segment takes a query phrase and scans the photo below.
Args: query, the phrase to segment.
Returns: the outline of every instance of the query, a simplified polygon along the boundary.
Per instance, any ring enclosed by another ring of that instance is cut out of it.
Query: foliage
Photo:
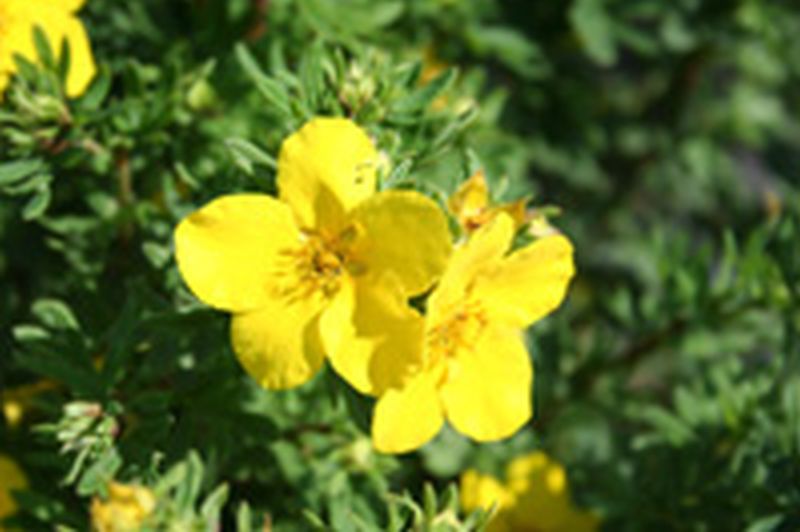
[[[111,2],[90,0],[82,11],[100,71],[86,94],[67,100],[58,84],[64,65],[22,63],[0,106],[0,383],[6,399],[21,386],[46,380],[49,384],[25,400],[22,421],[0,423],[0,452],[13,457],[27,474],[30,489],[18,493],[20,527],[85,530],[92,498],[105,496],[109,480],[148,486],[159,496],[153,529],[222,529],[479,530],[487,516],[459,511],[453,484],[468,467],[498,476],[514,457],[541,447],[566,465],[575,502],[600,514],[607,530],[792,530],[800,528],[800,214],[797,174],[800,150],[800,105],[793,89],[800,80],[800,15],[787,1],[574,0],[570,2],[385,0],[159,1]],[[479,446],[449,429],[417,453],[395,457],[375,453],[368,438],[370,404],[327,369],[306,386],[283,392],[262,391],[239,367],[228,343],[227,318],[195,301],[180,280],[172,255],[171,232],[180,219],[214,197],[237,191],[274,192],[277,150],[286,136],[315,115],[348,115],[372,134],[392,165],[381,186],[416,188],[442,203],[475,170],[484,169],[498,203],[529,194],[537,207],[559,205],[564,214],[552,221],[573,240],[579,271],[565,306],[528,334],[536,371],[533,421],[510,440]]]

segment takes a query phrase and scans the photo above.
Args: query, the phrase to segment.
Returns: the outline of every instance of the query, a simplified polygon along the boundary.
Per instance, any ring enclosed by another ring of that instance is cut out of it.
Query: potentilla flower
[[[239,194],[220,197],[181,221],[175,233],[177,264],[187,284],[199,299],[214,307],[232,312],[232,347],[246,370],[265,388],[280,389],[300,385],[312,377],[321,366],[326,354],[342,358],[340,331],[354,320],[369,319],[372,299],[405,301],[409,297],[427,291],[441,274],[452,247],[445,217],[433,201],[414,191],[387,191],[376,193],[376,167],[381,159],[366,133],[350,120],[334,118],[315,118],[285,140],[280,150],[277,180],[279,199],[261,194]],[[392,333],[381,329],[374,334],[382,337]]]
[[[6,455],[0,454],[0,521],[1,521],[15,514],[17,510],[17,505],[12,493],[14,490],[22,490],[28,486],[27,478],[15,461]],[[0,531],[4,528],[0,525]]]
[[[151,490],[145,487],[112,482],[108,487],[108,497],[104,499],[95,497],[92,501],[90,510],[92,529],[97,532],[131,532],[139,530],[144,522],[152,513],[156,507],[157,502],[155,496]]]
[[[1,0],[0,5],[0,97],[7,86],[11,77],[16,71],[16,64],[13,58],[16,53],[35,64],[39,60],[33,38],[34,28],[37,24],[48,38],[56,56],[59,56],[63,39],[69,44],[70,54],[70,67],[66,82],[66,92],[68,96],[75,97],[82,94],[96,74],[96,67],[87,34],[81,22],[75,14],[82,6],[86,0]]]
[[[481,508],[487,510],[494,508],[496,512],[489,523],[487,532],[592,532],[598,528],[599,518],[594,514],[578,508],[572,503],[565,469],[561,465],[540,450],[514,459],[506,469],[506,482],[502,483],[493,477],[469,470],[462,474],[460,490],[461,504],[465,511]]]
[[[379,397],[373,417],[372,432],[374,445],[382,452],[405,452],[419,447],[436,435],[446,418],[459,431],[479,441],[497,440],[511,435],[531,417],[532,366],[520,331],[554,310],[562,301],[574,270],[571,244],[565,236],[551,234],[508,254],[515,232],[512,218],[501,212],[494,219],[482,226],[453,254],[439,283],[428,299],[425,316],[410,317],[398,300],[372,301],[371,321],[354,322],[350,328],[341,328],[342,358],[333,362],[345,378],[359,390]],[[393,331],[379,338],[369,334],[380,327]]]

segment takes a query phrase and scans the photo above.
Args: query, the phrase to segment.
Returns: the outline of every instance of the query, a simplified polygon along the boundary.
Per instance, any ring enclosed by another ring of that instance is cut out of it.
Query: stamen
[[[299,247],[285,250],[277,275],[285,280],[286,284],[279,291],[282,296],[294,299],[305,299],[319,295],[327,299],[333,297],[341,286],[341,275],[346,272],[352,275],[359,275],[367,269],[351,256],[350,247],[359,234],[356,227],[349,227],[334,238],[326,238],[319,234],[309,232],[304,234],[304,240]]]
[[[484,311],[478,304],[468,303],[455,311],[446,319],[428,331],[426,337],[426,343],[429,365],[435,365],[455,358],[459,350],[471,350],[478,341],[487,322]]]

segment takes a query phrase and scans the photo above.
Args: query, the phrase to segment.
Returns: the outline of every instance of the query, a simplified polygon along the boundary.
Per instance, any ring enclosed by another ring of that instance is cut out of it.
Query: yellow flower
[[[515,458],[507,468],[505,486],[492,477],[469,470],[462,475],[460,493],[462,508],[467,511],[479,508],[488,509],[495,507],[496,513],[488,525],[488,532],[593,532],[599,527],[599,517],[575,507],[571,500],[564,468],[541,451]]]
[[[490,205],[489,188],[483,171],[479,170],[463,183],[448,200],[448,207],[454,215],[462,228],[468,235],[495,217],[498,213],[503,212],[511,216],[515,223],[515,227],[519,228],[528,221],[526,213],[526,203],[525,199],[499,205]]]
[[[145,487],[111,482],[108,487],[108,496],[106,501],[96,497],[92,501],[90,511],[91,515],[92,529],[97,532],[130,532],[139,530],[145,519],[152,513],[156,506],[156,500],[152,491]]]
[[[70,68],[66,82],[66,91],[68,96],[75,97],[82,94],[96,74],[96,67],[85,28],[75,14],[82,6],[85,0],[1,0],[0,5],[0,97],[17,69],[13,57],[15,53],[33,62],[37,62],[37,53],[34,43],[33,32],[36,25],[40,26],[51,43],[57,58],[61,50],[61,44],[64,39],[69,44],[70,54]]]
[[[0,455],[0,521],[1,521],[17,512],[17,505],[13,497],[12,491],[24,489],[29,485],[26,477],[15,461],[5,455]],[[3,530],[2,524],[0,524],[0,531]]]
[[[375,193],[378,154],[366,133],[350,120],[334,118],[316,118],[285,140],[280,150],[277,180],[279,199],[259,194],[242,194],[220,197],[184,219],[175,230],[176,258],[184,280],[199,299],[216,308],[232,312],[232,346],[245,369],[265,388],[280,389],[300,385],[312,377],[322,365],[325,354],[332,357],[334,369],[347,354],[340,349],[341,333],[353,321],[369,320],[373,300],[395,299],[404,303],[407,297],[427,291],[444,268],[451,246],[445,217],[433,201],[413,191],[388,191]]]
[[[21,424],[33,405],[34,399],[40,394],[57,388],[57,384],[53,381],[47,380],[41,380],[35,383],[19,386],[4,390],[0,395],[2,402],[2,409],[7,425],[12,428],[16,428]]]
[[[531,416],[532,367],[520,330],[548,314],[561,303],[574,270],[571,243],[561,235],[547,236],[508,254],[514,235],[514,223],[508,215],[500,213],[490,222],[478,229],[464,245],[455,250],[438,285],[429,297],[424,318],[391,296],[365,302],[369,317],[339,329],[343,356],[336,367],[346,380],[362,392],[379,396],[372,422],[373,443],[382,452],[406,452],[417,448],[436,435],[446,418],[459,431],[479,441],[497,440],[514,434]]]
[[[571,244],[564,236],[556,235],[540,239],[507,255],[514,236],[514,225],[511,217],[501,213],[474,233],[470,239],[454,253],[439,284],[428,300],[421,348],[422,357],[416,372],[399,386],[390,388],[378,401],[373,419],[373,436],[377,449],[389,452],[402,452],[419,447],[435,435],[446,417],[457,430],[479,441],[497,440],[514,434],[531,416],[532,367],[520,330],[547,315],[561,303],[574,270]]]

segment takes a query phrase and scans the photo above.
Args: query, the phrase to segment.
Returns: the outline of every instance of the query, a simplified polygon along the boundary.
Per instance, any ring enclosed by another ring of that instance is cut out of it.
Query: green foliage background
[[[35,396],[21,428],[0,424],[0,451],[16,458],[32,480],[16,522],[26,529],[86,529],[88,502],[113,478],[153,485],[161,499],[159,522],[174,529],[257,530],[269,515],[275,530],[473,529],[477,520],[456,519],[451,484],[466,467],[499,474],[513,455],[542,447],[567,465],[576,500],[602,513],[606,530],[710,530],[787,531],[800,529],[800,99],[800,10],[781,0],[573,0],[568,2],[417,0],[138,0],[126,2],[91,0],[82,12],[102,71],[88,93],[74,102],[62,99],[53,69],[25,68],[0,106],[0,385],[5,391],[46,378],[55,386]],[[534,421],[510,441],[479,446],[448,430],[419,452],[400,457],[376,456],[367,440],[370,405],[327,370],[307,386],[283,394],[260,390],[239,368],[227,342],[227,317],[198,304],[182,285],[172,257],[170,234],[178,219],[217,195],[237,191],[274,191],[275,159],[281,140],[308,118],[318,114],[351,116],[375,136],[394,166],[384,186],[413,186],[441,200],[476,168],[484,167],[499,200],[530,194],[535,205],[559,205],[564,213],[554,221],[575,241],[579,272],[566,304],[529,334],[536,372]],[[424,87],[417,82],[427,49],[452,68]]]

